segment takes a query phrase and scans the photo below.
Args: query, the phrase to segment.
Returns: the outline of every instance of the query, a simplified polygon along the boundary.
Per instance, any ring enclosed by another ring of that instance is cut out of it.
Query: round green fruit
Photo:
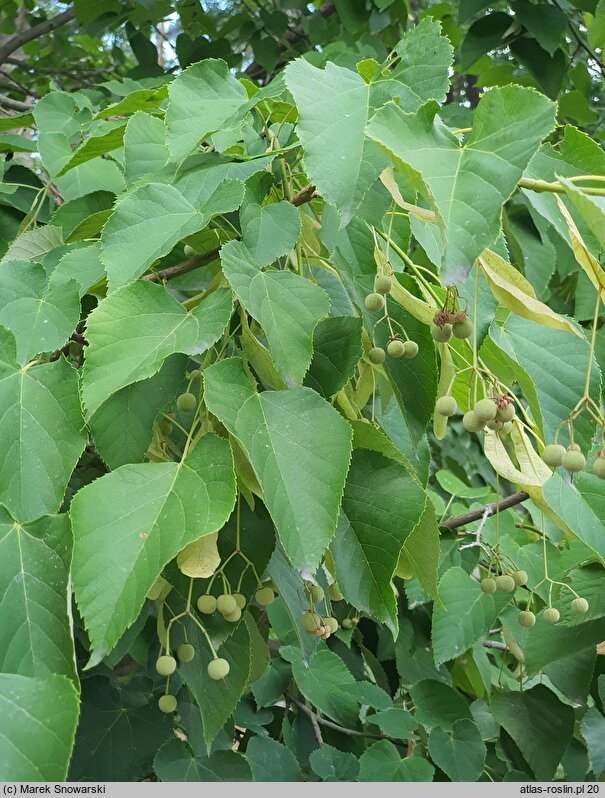
[[[435,410],[436,414],[446,417],[452,417],[457,411],[457,404],[455,399],[451,396],[442,396],[436,401]]]
[[[534,613],[528,610],[525,610],[520,612],[518,617],[518,621],[521,626],[525,628],[530,628],[534,626],[536,622],[536,617]]]
[[[184,247],[184,254],[186,258],[191,258],[195,256],[197,254],[195,250],[191,246],[186,244]]]
[[[193,660],[195,653],[195,649],[191,644],[185,643],[180,645],[177,649],[177,656],[180,662],[187,663]]]
[[[169,694],[165,694],[160,697],[158,703],[158,707],[161,712],[168,714],[172,713],[176,710],[177,704],[177,700],[175,696]]]
[[[374,292],[367,295],[364,301],[364,305],[369,312],[376,313],[384,309],[385,305],[385,300],[383,296],[379,293]]]
[[[521,569],[519,569],[512,573],[513,580],[517,586],[525,586],[527,583],[529,578],[527,572]]]
[[[191,393],[187,392],[180,395],[179,396],[176,401],[177,408],[179,411],[184,413],[191,412],[195,409],[197,402],[196,397]]]
[[[203,595],[198,598],[197,605],[199,611],[203,614],[212,614],[217,608],[217,600],[214,596],[210,595]]]
[[[497,406],[496,404],[492,399],[486,398],[478,401],[474,406],[473,410],[479,422],[485,425],[488,421],[492,421],[496,418]]]
[[[335,618],[328,616],[330,617],[323,618],[323,625],[326,626],[331,634],[335,633],[338,629],[339,625],[337,620]]]
[[[318,585],[312,585],[310,589],[310,596],[312,604],[316,604],[324,599],[324,591],[322,587]]]
[[[374,287],[374,291],[382,295],[386,295],[390,292],[392,285],[392,281],[390,277],[385,275],[380,275],[375,278]]]
[[[163,435],[166,436],[170,435],[173,427],[172,421],[166,418],[160,419],[159,426],[160,430]]]
[[[419,348],[418,343],[412,340],[407,340],[405,343],[405,350],[404,357],[409,359],[414,358],[418,354]]]
[[[228,675],[230,668],[228,661],[222,658],[215,658],[209,662],[207,669],[208,675],[212,680],[216,681],[224,679]]]
[[[236,605],[235,609],[231,612],[223,615],[224,620],[230,623],[237,623],[241,618],[242,614],[242,610]]]
[[[341,624],[342,628],[346,630],[350,630],[353,626],[353,623],[351,619],[347,618],[345,618],[342,622]]]
[[[502,422],[507,422],[512,421],[516,414],[514,404],[511,402],[502,408],[498,408],[496,414],[496,420]]]
[[[469,338],[472,334],[473,330],[473,326],[471,321],[467,318],[462,321],[456,322],[452,325],[452,332],[455,337],[460,340]]]
[[[440,327],[439,325],[431,324],[431,334],[434,340],[440,343],[446,343],[451,339],[452,335],[452,325],[447,323]]]
[[[371,362],[375,364],[381,364],[385,361],[386,355],[384,350],[380,347],[373,347],[368,351],[368,356]]]
[[[337,583],[332,583],[329,587],[328,594],[329,592],[329,598],[333,601],[338,601],[343,600],[344,597],[340,591]]]
[[[465,430],[469,432],[478,432],[483,428],[483,424],[478,420],[476,414],[472,410],[466,412],[463,417],[463,425]]]
[[[546,465],[552,468],[555,468],[561,465],[563,458],[566,453],[565,447],[559,444],[550,444],[544,447],[542,454],[542,459]]]
[[[167,655],[163,655],[158,658],[156,662],[156,670],[158,674],[164,677],[170,676],[176,671],[177,663],[173,656]]]
[[[391,357],[396,358],[400,358],[404,356],[406,351],[406,343],[398,339],[394,339],[388,343],[387,348],[387,352]]]
[[[230,614],[234,612],[238,607],[235,599],[232,595],[228,594],[221,594],[217,599],[216,605],[219,612],[225,616]]]
[[[571,473],[576,473],[583,470],[586,464],[586,460],[582,452],[570,446],[563,456],[561,465]]]
[[[189,379],[193,382],[198,382],[201,378],[201,372],[199,369],[195,369],[191,371],[189,375]]]
[[[548,623],[553,624],[558,622],[560,618],[560,614],[558,610],[553,607],[549,607],[544,611],[543,616],[544,621]]]
[[[596,476],[601,479],[605,479],[605,455],[600,454],[596,457],[593,464],[593,471]]]
[[[270,605],[274,601],[275,595],[273,590],[269,587],[262,587],[257,590],[255,594],[255,598],[257,603],[261,606],[265,607]]]
[[[308,611],[302,615],[301,620],[301,624],[305,630],[309,633],[314,634],[317,630],[321,624],[321,619],[317,613]]]
[[[512,430],[513,425],[514,424],[510,421],[503,423],[501,428],[499,429],[500,434],[505,436],[510,434]]]
[[[234,595],[233,593],[233,598],[235,599],[237,607],[241,610],[245,609],[246,603],[246,598],[243,594],[239,593],[235,593]]]
[[[589,604],[587,600],[581,597],[576,597],[571,603],[571,609],[574,614],[585,614],[589,608]]]
[[[497,588],[496,580],[491,577],[487,577],[482,579],[480,583],[481,591],[486,594],[492,594],[496,592]]]
[[[510,574],[498,575],[495,580],[497,589],[500,592],[513,592],[516,586],[514,578]]]

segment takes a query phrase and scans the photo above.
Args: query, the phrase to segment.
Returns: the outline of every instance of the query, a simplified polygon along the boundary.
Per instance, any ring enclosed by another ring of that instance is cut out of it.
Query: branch
[[[313,184],[309,183],[297,192],[289,201],[292,205],[299,206],[306,203],[319,196]]]
[[[530,495],[523,491],[518,491],[503,499],[498,502],[491,503],[484,506],[461,515],[453,517],[441,523],[440,526],[450,529],[454,529],[465,525],[485,517],[486,519],[497,512],[497,510],[504,510],[519,504],[528,499]]]
[[[144,275],[141,279],[159,283],[173,278],[207,264],[213,261],[219,255],[219,249],[216,249],[202,255],[198,255],[178,264],[156,272]]]
[[[4,63],[4,60],[23,45],[50,32],[63,25],[71,21],[75,15],[75,11],[72,6],[65,11],[51,18],[32,27],[19,32],[8,38],[0,47],[0,64]]]
[[[307,705],[295,698],[289,693],[284,693],[285,697],[291,702],[301,709],[309,718],[314,718],[316,723],[337,731],[349,736],[353,736],[367,738],[382,740],[389,740],[400,747],[403,741],[395,739],[383,734],[375,734],[351,729],[341,726],[314,713]],[[311,720],[313,726],[315,722]],[[321,738],[321,731],[319,733]]]
[[[32,111],[33,105],[31,104],[15,100],[6,96],[7,95],[0,94],[0,105],[15,111],[21,112]]]

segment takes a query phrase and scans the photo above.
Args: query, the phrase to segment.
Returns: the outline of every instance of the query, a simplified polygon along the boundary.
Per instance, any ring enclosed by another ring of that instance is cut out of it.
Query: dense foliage
[[[596,780],[605,770],[605,422],[603,413],[605,196],[600,49],[605,38],[604,0],[569,5],[471,0],[427,7],[390,1],[232,3],[81,1],[19,11],[19,2],[3,4],[0,223],[0,778],[5,780],[464,781]]]

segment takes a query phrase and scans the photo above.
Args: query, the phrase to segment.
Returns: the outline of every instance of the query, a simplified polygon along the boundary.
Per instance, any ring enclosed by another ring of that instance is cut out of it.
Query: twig
[[[195,256],[183,262],[156,272],[144,275],[141,279],[160,283],[185,273],[212,262],[219,254],[218,248],[202,255]]]
[[[441,523],[440,526],[450,529],[454,529],[475,521],[480,519],[485,515],[486,518],[494,514],[498,508],[504,510],[519,504],[525,501],[529,498],[529,494],[523,491],[518,491],[503,499],[498,502],[491,503],[477,509],[461,515],[453,517]]]
[[[486,522],[489,515],[490,517],[489,504],[484,510],[481,516],[481,520],[474,534],[474,541],[470,543],[463,545],[459,547],[459,551],[475,547],[480,547],[485,549],[481,542],[481,533],[484,526]]]
[[[403,745],[401,741],[383,734],[377,734],[350,729],[339,725],[316,714],[307,705],[295,698],[290,693],[285,693],[285,698],[298,707],[311,718],[313,716],[318,724],[350,736],[361,737],[382,740],[388,740],[399,746]]]
[[[487,640],[483,642],[483,646],[487,648],[495,649],[504,651],[508,650],[506,644],[495,641]]]
[[[4,63],[4,60],[23,45],[50,32],[63,25],[71,21],[76,14],[73,6],[63,12],[30,28],[25,29],[7,38],[0,47],[0,64]]]
[[[319,745],[323,745],[323,739],[320,728],[318,720],[318,716],[307,706],[302,702],[296,702],[296,705],[309,717],[314,733],[316,740]],[[294,701],[290,696],[286,696],[289,701]]]
[[[306,203],[319,196],[317,193],[313,184],[310,183],[305,186],[290,199],[290,203],[296,206],[299,206]]]
[[[7,95],[0,94],[0,106],[4,106],[13,110],[20,112],[32,111],[33,105],[29,103],[24,102],[15,100],[6,96]]]

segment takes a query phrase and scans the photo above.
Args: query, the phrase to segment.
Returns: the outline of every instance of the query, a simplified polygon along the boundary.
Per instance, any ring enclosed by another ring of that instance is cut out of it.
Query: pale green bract
[[[327,316],[329,309],[329,301],[325,291],[305,278],[288,271],[262,271],[244,244],[233,240],[221,248],[221,261],[224,273],[235,293],[246,309],[261,325],[268,339],[270,352],[284,379],[292,385],[301,385],[312,359],[313,353],[313,330],[321,318]]]
[[[475,260],[485,248],[493,244],[499,234],[501,208],[515,188],[531,158],[554,125],[555,104],[532,89],[514,86],[493,89],[483,96],[475,112],[473,128],[464,144],[438,119],[439,105],[434,102],[427,103],[414,114],[406,113],[393,103],[389,103],[376,112],[367,126],[367,135],[380,146],[435,211],[444,243],[441,266],[443,284],[463,281]]]
[[[74,546],[72,575],[76,600],[91,639],[92,649],[90,666],[99,662],[114,646],[123,632],[134,622],[145,600],[146,594],[165,565],[187,544],[221,528],[228,519],[235,503],[235,478],[229,442],[213,435],[206,435],[182,462],[125,465],[102,477],[79,491],[71,505]]]
[[[335,409],[310,389],[304,388],[285,391],[267,391],[258,395],[247,379],[240,358],[230,358],[212,366],[204,371],[205,399],[208,408],[243,446],[263,489],[264,500],[276,526],[281,542],[291,562],[296,566],[314,571],[334,534],[351,450],[351,428]]]
[[[166,357],[177,352],[192,355],[202,353],[218,340],[229,320],[232,310],[232,297],[229,289],[219,289],[206,297],[196,308],[189,312],[162,287],[147,281],[137,281],[111,294],[90,314],[87,329],[88,348],[82,377],[82,399],[89,418],[114,393],[127,385],[152,376],[158,371]]]
[[[14,338],[6,328],[0,327],[0,478],[0,502],[22,523],[59,510],[70,476],[87,441],[78,393],[78,374],[62,357],[54,362],[21,369],[17,363]]]

